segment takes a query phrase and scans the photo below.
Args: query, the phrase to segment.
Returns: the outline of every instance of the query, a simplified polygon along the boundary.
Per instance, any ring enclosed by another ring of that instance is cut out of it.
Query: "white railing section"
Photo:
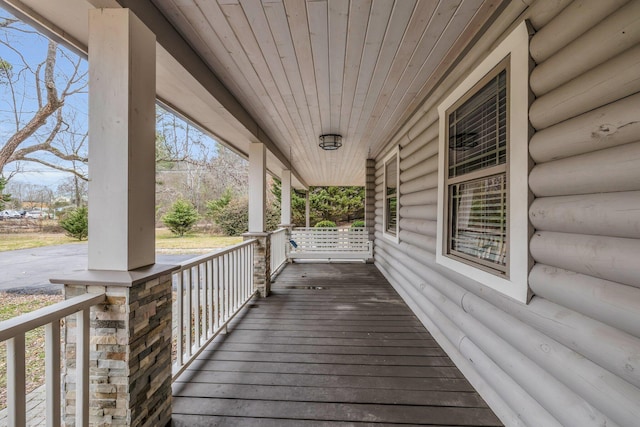
[[[59,426],[61,422],[61,383],[60,358],[61,320],[67,316],[77,314],[76,361],[76,426],[89,426],[89,356],[90,308],[105,301],[105,294],[86,294],[0,322],[0,342],[7,342],[7,392],[8,426],[23,426],[27,424],[26,407],[25,361],[25,333],[45,325],[46,413],[47,426]]]
[[[367,228],[351,228],[347,229],[329,228],[293,228],[291,235],[291,248],[289,252],[289,258],[315,259],[359,259],[366,260],[373,257],[373,250],[372,243],[369,239]]]
[[[287,229],[281,228],[272,233],[270,237],[270,269],[272,278],[278,270],[287,260],[286,248],[287,246]]]
[[[253,276],[253,265],[255,240],[250,240],[215,253],[187,261],[173,274],[172,279],[175,295],[173,314],[176,360],[173,368],[172,381],[185,370],[188,366],[220,332],[226,330],[227,325],[255,294]],[[26,426],[28,421],[26,410],[26,392],[25,333],[45,325],[46,426],[61,426],[61,319],[76,314],[76,426],[89,426],[89,399],[90,307],[105,302],[105,294],[86,294],[4,321],[0,323],[0,342],[7,342],[7,396],[8,426]],[[283,255],[286,235],[277,230]]]
[[[181,265],[180,269],[173,273],[173,284],[175,295],[173,315],[174,337],[176,348],[176,358],[173,368],[172,380],[175,380],[219,333],[226,329],[227,324],[255,294],[253,279],[253,263],[255,240],[249,240],[221,251],[190,260]]]

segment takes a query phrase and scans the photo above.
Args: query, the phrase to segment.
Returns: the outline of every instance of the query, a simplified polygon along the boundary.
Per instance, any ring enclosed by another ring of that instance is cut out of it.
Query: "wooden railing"
[[[172,371],[172,381],[185,370],[189,365],[220,332],[226,330],[227,325],[255,294],[253,275],[253,262],[256,240],[249,240],[221,251],[186,261],[171,277],[175,296],[173,311],[174,335],[176,358]],[[60,359],[61,319],[77,313],[76,364],[76,426],[87,426],[89,422],[89,379],[90,307],[105,302],[105,294],[86,294],[4,321],[0,323],[0,342],[7,342],[7,365],[8,426],[27,426],[25,366],[25,333],[45,325],[46,406],[46,426],[59,426],[61,422],[61,382]]]
[[[373,257],[373,253],[372,242],[369,241],[368,232],[366,228],[352,228],[348,229],[328,228],[294,228],[291,234],[289,258],[316,259],[359,259],[366,260]]]
[[[280,228],[272,233],[270,237],[270,269],[272,277],[277,273],[280,268],[287,260],[286,248],[288,243],[287,240],[287,230],[284,228]]]
[[[172,380],[176,379],[218,334],[225,329],[229,322],[255,294],[253,282],[253,263],[255,240],[249,240],[216,253],[196,258],[183,263],[180,269],[173,273],[173,286],[176,293],[173,315],[176,358],[173,368]]]
[[[7,392],[8,426],[25,426],[27,421],[26,408],[25,354],[25,333],[45,325],[45,350],[46,400],[46,417],[48,426],[59,426],[61,421],[61,403],[60,340],[61,320],[67,316],[77,314],[76,359],[76,426],[89,426],[89,354],[90,308],[105,301],[105,294],[86,294],[0,322],[0,342],[7,342]]]

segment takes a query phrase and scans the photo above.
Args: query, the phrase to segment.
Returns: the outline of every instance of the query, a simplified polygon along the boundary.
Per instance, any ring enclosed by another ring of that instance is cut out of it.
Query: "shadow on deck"
[[[173,420],[174,426],[267,426],[400,425],[495,426],[501,423],[375,267],[369,264],[291,264],[278,276],[272,287],[272,295],[265,299],[254,300],[231,326],[228,334],[218,338],[173,385]]]

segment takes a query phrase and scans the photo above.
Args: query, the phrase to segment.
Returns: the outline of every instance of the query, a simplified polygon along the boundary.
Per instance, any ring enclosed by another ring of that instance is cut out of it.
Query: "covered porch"
[[[268,173],[282,180],[281,225],[291,228],[291,191],[326,185],[357,185],[366,187],[366,237],[357,251],[364,257],[379,257],[372,249],[381,217],[395,228],[394,239],[399,240],[400,203],[393,203],[394,220],[382,215],[381,185],[401,194],[400,156],[395,156],[395,182],[384,180],[377,171],[377,159],[385,157],[400,130],[413,126],[412,115],[437,88],[461,52],[466,52],[482,30],[509,2],[466,0],[455,3],[422,1],[382,2],[304,1],[249,2],[86,0],[71,1],[3,0],[4,5],[89,58],[90,80],[90,237],[88,271],[73,277],[59,277],[56,282],[65,285],[66,306],[30,322],[51,329],[47,419],[59,426],[61,417],[68,425],[294,425],[309,424],[498,425],[502,424],[375,266],[371,264],[295,264],[286,266],[272,285],[269,278],[278,265],[272,261],[288,244],[288,239],[279,242],[265,227],[266,177]],[[187,266],[158,265],[154,256],[154,102],[162,102],[249,160],[249,233],[243,246]],[[9,420],[12,425],[26,425],[21,334],[25,323],[7,331],[14,360]],[[77,311],[76,319],[64,322],[62,380],[59,365],[59,320]],[[317,146],[324,136],[337,136],[344,147],[339,151]],[[422,220],[430,219],[423,209],[408,208]],[[171,359],[172,341],[177,345],[177,361]],[[420,153],[414,157],[420,162],[434,153]],[[172,290],[178,289],[175,303],[172,311]]]
[[[8,8],[90,58],[90,244],[88,270],[74,277],[60,277],[68,299],[60,307],[0,327],[0,339],[10,342],[10,425],[25,425],[24,374],[24,330],[48,325],[48,418],[57,426],[62,415],[68,425],[357,425],[500,425],[527,426],[635,426],[640,418],[640,270],[639,182],[640,2],[629,0],[462,0],[458,1],[224,0],[0,0]],[[249,219],[245,243],[219,254],[179,266],[158,265],[154,255],[154,106],[159,100],[249,160]],[[291,191],[326,185],[365,186],[366,253],[372,240],[374,264],[292,264],[271,283],[271,275],[281,266],[291,234]],[[485,152],[503,153],[493,162],[453,177],[453,154],[467,152],[469,162],[485,158],[474,127],[457,132],[455,116],[470,107],[489,143]],[[267,174],[282,180],[281,225],[288,231],[268,232],[265,222]],[[458,230],[484,215],[495,246]],[[64,325],[64,377],[60,379],[60,318],[80,313]],[[498,102],[471,103],[485,88]],[[334,151],[322,145],[327,137],[335,138]],[[455,205],[455,193],[474,197]],[[474,241],[464,253],[455,241]],[[175,365],[170,351],[175,338],[178,353]],[[474,392],[461,371],[489,405]],[[177,312],[171,312],[175,288]]]
[[[253,299],[228,327],[228,333],[221,335],[174,381],[172,420],[174,426],[294,426],[374,424],[395,425],[457,425],[494,426],[502,424],[374,265],[359,263],[297,263],[287,265],[271,284],[271,294],[267,299]]]

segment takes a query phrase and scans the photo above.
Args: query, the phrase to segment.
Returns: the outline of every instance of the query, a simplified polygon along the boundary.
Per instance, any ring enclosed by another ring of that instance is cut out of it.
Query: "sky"
[[[9,63],[13,66],[12,72],[19,76],[16,82],[17,103],[21,112],[20,121],[24,123],[29,120],[37,109],[37,102],[34,74],[26,69],[24,63],[29,65],[33,69],[46,58],[48,40],[43,36],[38,34],[25,24],[19,24],[17,30],[4,30],[0,31],[0,37],[18,52],[11,49],[4,44],[0,44],[0,58]],[[21,161],[19,165],[13,164],[6,165],[4,173],[6,177],[18,167],[22,171],[15,175],[12,180],[54,187],[69,174],[35,163]],[[0,87],[0,146],[16,131],[12,97],[8,86],[5,81]],[[70,96],[66,99],[64,109],[70,115],[75,117],[74,122],[78,132],[82,133],[86,132],[87,122],[87,91]],[[56,63],[56,79],[59,88],[73,69],[71,61],[77,60],[77,56],[63,47],[59,47],[65,54],[59,53]],[[30,145],[35,143],[38,137],[42,138],[45,132],[38,132],[35,137],[24,143]],[[39,156],[49,161],[58,161],[53,155],[40,154]],[[0,19],[13,16],[0,8]],[[83,59],[81,66],[81,72],[86,72],[88,65]],[[69,59],[63,56],[68,55]]]
[[[13,71],[16,72],[23,68],[23,62],[29,64],[33,69],[46,58],[48,40],[22,22],[18,27],[21,31],[0,29],[0,38],[8,43],[20,53],[15,52],[7,46],[0,44],[0,58],[13,65]],[[19,166],[20,172],[13,177],[12,181],[46,186],[55,189],[60,182],[72,175],[37,163],[21,162],[19,165],[13,164],[5,166],[4,175],[7,176]],[[67,98],[63,107],[69,122],[73,122],[79,135],[87,132],[88,106],[88,95],[85,90],[81,93],[75,94]],[[15,132],[12,98],[7,86],[0,81],[0,148]],[[23,71],[19,80],[19,92],[29,94],[18,102],[23,113],[22,121],[27,121],[37,109],[37,100],[33,74],[27,71]],[[77,55],[60,45],[63,54],[58,54],[56,69],[58,88],[73,69],[73,62],[77,59]],[[202,141],[205,151],[215,155],[216,141],[191,127],[190,132],[194,139]],[[51,162],[60,160],[45,153],[38,155]],[[82,59],[81,70],[82,74],[88,70],[88,63]],[[7,12],[0,8],[0,19],[12,16]],[[189,144],[191,150],[199,150],[197,145]],[[31,138],[26,144],[36,143],[36,138]],[[183,120],[177,119],[182,126],[187,125]],[[41,131],[40,137],[47,134]],[[85,143],[85,156],[87,143]]]

